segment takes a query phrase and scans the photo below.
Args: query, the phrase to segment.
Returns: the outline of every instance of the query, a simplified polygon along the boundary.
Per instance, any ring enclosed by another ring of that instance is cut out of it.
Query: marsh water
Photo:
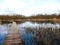
[[[17,27],[19,31],[19,33],[22,41],[22,45],[49,45],[47,43],[48,42],[48,37],[50,40],[49,39],[50,43],[49,43],[50,45],[58,45],[59,43],[57,38],[49,38],[48,33],[47,32],[44,38],[42,37],[44,39],[43,41],[42,40],[40,40],[40,37],[37,36],[40,36],[39,30],[42,30],[43,29],[43,30],[48,30],[46,28],[52,28],[55,29],[56,28],[56,29],[59,29],[60,28],[60,24],[56,23],[53,24],[52,23],[37,23],[37,22],[30,22],[30,21],[27,21],[28,22],[20,23],[20,24],[17,24]],[[2,25],[0,25],[0,45],[3,45],[3,43],[6,37],[6,36],[7,35],[9,30],[10,30],[10,27],[11,27],[11,23],[8,24],[2,24]],[[44,40],[45,40],[45,43],[44,43]],[[44,31],[43,32],[44,33]],[[39,34],[37,35],[37,34]],[[42,35],[43,36],[43,34]],[[37,38],[39,38],[37,39]],[[53,39],[55,39],[53,40]],[[37,44],[37,43],[39,43]],[[57,34],[58,35],[58,34]],[[57,36],[58,37],[58,36]],[[50,44],[51,43],[51,44]]]

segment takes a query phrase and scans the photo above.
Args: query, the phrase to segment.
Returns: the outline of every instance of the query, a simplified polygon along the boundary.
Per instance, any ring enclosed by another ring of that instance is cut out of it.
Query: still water
[[[4,24],[5,25],[0,25],[0,45],[2,45],[5,39],[7,32],[8,34],[9,27],[8,26]]]
[[[55,24],[49,23],[39,23],[33,22],[35,23],[31,22],[23,22],[25,23],[17,24],[17,27],[19,31],[20,36],[22,41],[22,45],[38,45],[37,44],[37,40],[35,37],[36,35],[36,31],[35,31],[37,27],[37,30],[40,28],[38,27],[43,28],[60,28],[60,24],[56,23]],[[4,41],[6,36],[8,33],[9,29],[11,25],[12,24],[2,24],[4,25],[0,25],[0,45],[2,45]],[[56,41],[51,44],[51,45],[58,45]],[[47,45],[42,43],[40,44],[38,44],[39,45]],[[32,31],[33,31],[35,32],[31,32]],[[34,35],[34,39],[33,37]],[[54,43],[55,43],[56,44],[54,44]]]

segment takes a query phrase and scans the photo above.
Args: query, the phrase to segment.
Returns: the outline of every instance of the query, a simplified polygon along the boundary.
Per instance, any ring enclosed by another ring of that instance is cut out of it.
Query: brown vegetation
[[[0,21],[1,19],[3,23],[4,21],[6,22],[13,21],[20,22],[23,21],[21,22],[26,21],[31,21],[36,22],[34,21],[39,22],[52,22],[56,23],[56,22],[60,23],[60,14],[56,15],[58,14],[53,14],[49,15],[45,14],[46,15],[40,14],[35,15],[37,16],[31,16],[27,17],[20,15],[11,15],[13,16],[9,15],[0,15]]]
[[[52,28],[48,27],[50,28],[38,27],[39,28],[35,27],[37,28],[27,28],[26,32],[27,30],[27,32],[31,32],[34,39],[35,38],[37,41],[37,45],[60,45],[60,28]]]

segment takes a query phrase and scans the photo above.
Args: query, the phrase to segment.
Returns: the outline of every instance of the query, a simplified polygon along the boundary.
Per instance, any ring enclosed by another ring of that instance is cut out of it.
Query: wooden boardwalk
[[[16,22],[13,22],[11,26],[11,28],[8,33],[4,42],[3,45],[22,45],[22,44],[19,33],[17,27]]]

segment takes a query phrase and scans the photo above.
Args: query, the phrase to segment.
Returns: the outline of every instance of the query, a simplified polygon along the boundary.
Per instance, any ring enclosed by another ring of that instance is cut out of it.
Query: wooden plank
[[[3,45],[22,45],[21,39],[19,33],[18,29],[17,28],[16,22],[13,22],[11,26],[11,28],[8,33],[4,42]]]

